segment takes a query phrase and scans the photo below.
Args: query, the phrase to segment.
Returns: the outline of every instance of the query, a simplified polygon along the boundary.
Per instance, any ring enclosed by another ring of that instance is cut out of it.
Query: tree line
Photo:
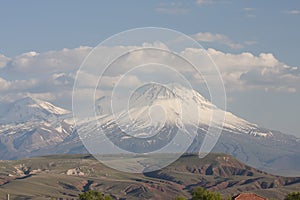
[[[199,187],[192,190],[191,194],[192,196],[190,200],[215,200],[232,199],[232,197],[225,197],[224,199],[220,193],[212,191],[210,191],[201,187]],[[79,194],[79,200],[113,200],[113,197],[107,194],[102,193],[102,192],[91,190]],[[292,192],[287,195],[284,200],[300,200],[300,192]],[[173,199],[175,200],[188,200],[186,197],[182,196],[178,196]]]

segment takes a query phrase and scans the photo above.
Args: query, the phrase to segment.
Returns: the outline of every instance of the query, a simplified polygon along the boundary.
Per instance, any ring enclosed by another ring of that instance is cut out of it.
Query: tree
[[[113,200],[111,196],[102,194],[102,192],[92,191],[94,190],[90,190],[88,191],[87,191],[83,193],[79,194],[79,200]]]
[[[188,200],[184,197],[182,196],[178,196],[173,199],[175,200]]]
[[[285,200],[300,200],[300,192],[291,192],[293,193],[289,193],[287,197],[286,196]]]
[[[192,193],[192,200],[222,200],[222,198],[220,194],[219,193],[210,191],[200,187],[199,188],[195,188]]]

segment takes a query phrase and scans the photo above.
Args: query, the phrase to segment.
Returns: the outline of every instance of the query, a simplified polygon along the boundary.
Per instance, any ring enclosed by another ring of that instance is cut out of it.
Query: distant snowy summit
[[[55,106],[52,104],[48,102],[38,99],[30,97],[25,97],[14,102],[7,106],[3,114],[0,118],[0,124],[15,124],[27,122],[40,121],[44,120],[47,121],[51,119],[52,118],[70,114],[71,112],[65,109]]]

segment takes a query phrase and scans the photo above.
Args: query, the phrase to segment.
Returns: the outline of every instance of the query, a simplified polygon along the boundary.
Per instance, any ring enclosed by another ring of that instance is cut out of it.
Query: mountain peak
[[[0,124],[15,123],[22,123],[30,121],[37,121],[44,120],[48,121],[51,117],[56,117],[70,113],[70,111],[64,109],[59,107],[57,107],[50,103],[45,101],[28,96],[21,99],[19,99],[7,106],[7,109],[2,118],[0,118]]]
[[[164,101],[168,101],[168,105],[171,102],[178,104],[179,102],[181,105],[182,110],[184,105],[191,107],[200,106],[203,108],[212,109],[216,109],[216,106],[214,105],[199,93],[193,89],[188,88],[179,84],[173,84],[163,85],[155,83],[151,83],[149,84],[137,89],[130,98],[129,105],[133,107],[142,106],[146,106],[144,105],[150,106],[158,102]]]
[[[37,99],[30,96],[26,96],[26,97],[19,99],[13,102],[15,104],[29,104],[27,105],[37,103],[38,100]]]
[[[121,109],[114,113],[117,115],[112,115],[110,108],[107,113],[101,112],[101,115],[106,114],[103,119],[103,123],[113,120],[118,120],[123,125],[127,127],[129,123],[133,128],[137,123],[141,128],[141,124],[146,127],[149,125],[159,127],[165,123],[174,125],[181,124],[208,127],[212,124],[218,128],[229,132],[264,137],[272,136],[271,132],[262,128],[257,125],[240,118],[229,112],[220,109],[204,97],[197,91],[178,84],[163,85],[154,83],[151,83],[139,88],[130,96],[128,110],[123,110]],[[97,103],[97,107],[101,108],[110,107],[110,103],[111,97],[102,97]],[[223,124],[218,123],[214,123],[213,118],[215,114],[220,114],[224,115],[224,120]],[[120,116],[116,119],[113,116]]]

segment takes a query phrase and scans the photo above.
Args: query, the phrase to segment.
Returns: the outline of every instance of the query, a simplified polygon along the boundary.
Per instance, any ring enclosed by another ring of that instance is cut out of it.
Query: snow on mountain
[[[267,137],[273,134],[269,131],[261,128],[257,125],[249,122],[232,114],[232,113],[223,111],[206,99],[196,91],[182,86],[173,84],[166,87],[158,84],[150,84],[135,92],[130,98],[128,106],[128,110],[124,110],[111,115],[111,111],[109,108],[106,114],[103,109],[101,109],[101,115],[107,115],[101,120],[103,125],[116,120],[121,129],[131,132],[136,129],[146,128],[151,126],[156,127],[155,130],[165,124],[173,124],[179,126],[181,123],[198,127],[207,127],[211,125],[211,121],[214,113],[221,113],[224,117],[223,128],[220,123],[218,128],[222,128],[227,131],[239,134],[243,133],[255,136]],[[108,102],[109,98],[105,97],[96,102],[98,108],[105,108],[109,106]],[[107,101],[103,101],[104,98]]]
[[[95,118],[92,117],[88,120],[78,120],[77,127],[78,132],[83,142],[95,141],[100,133],[104,133],[107,138],[115,145],[126,151],[138,153],[144,153],[150,151],[154,151],[161,148],[170,142],[177,134],[179,130],[183,134],[179,136],[187,142],[191,141],[190,146],[192,152],[196,152],[202,141],[201,137],[208,133],[208,127],[212,125],[222,131],[235,135],[246,135],[256,139],[256,137],[263,138],[271,137],[273,133],[266,129],[261,128],[257,125],[249,122],[234,115],[232,113],[223,111],[214,105],[197,92],[191,89],[176,85],[168,85],[167,87],[157,84],[150,84],[136,90],[131,96],[122,103],[122,100],[116,103],[122,104],[124,109],[111,114],[111,109],[107,106],[113,106],[113,98],[120,100],[118,96],[100,98],[96,103],[95,107],[98,111],[99,115]],[[223,124],[211,122],[212,117],[215,113],[223,115],[225,120]],[[179,149],[184,149],[184,146],[175,140],[171,151]]]
[[[4,112],[0,118],[0,124],[15,124],[22,123],[30,121],[50,121],[59,117],[70,113],[70,111],[55,106],[48,102],[33,98],[29,97],[24,98],[16,101],[7,106],[7,108]]]
[[[58,107],[48,102],[29,97],[24,98],[7,105],[5,111],[4,109],[0,117],[0,158],[5,159],[10,159],[28,157],[36,154],[38,155],[49,154],[50,151],[56,153],[56,146],[63,143],[67,138],[72,137],[74,130],[73,122],[69,111]]]

